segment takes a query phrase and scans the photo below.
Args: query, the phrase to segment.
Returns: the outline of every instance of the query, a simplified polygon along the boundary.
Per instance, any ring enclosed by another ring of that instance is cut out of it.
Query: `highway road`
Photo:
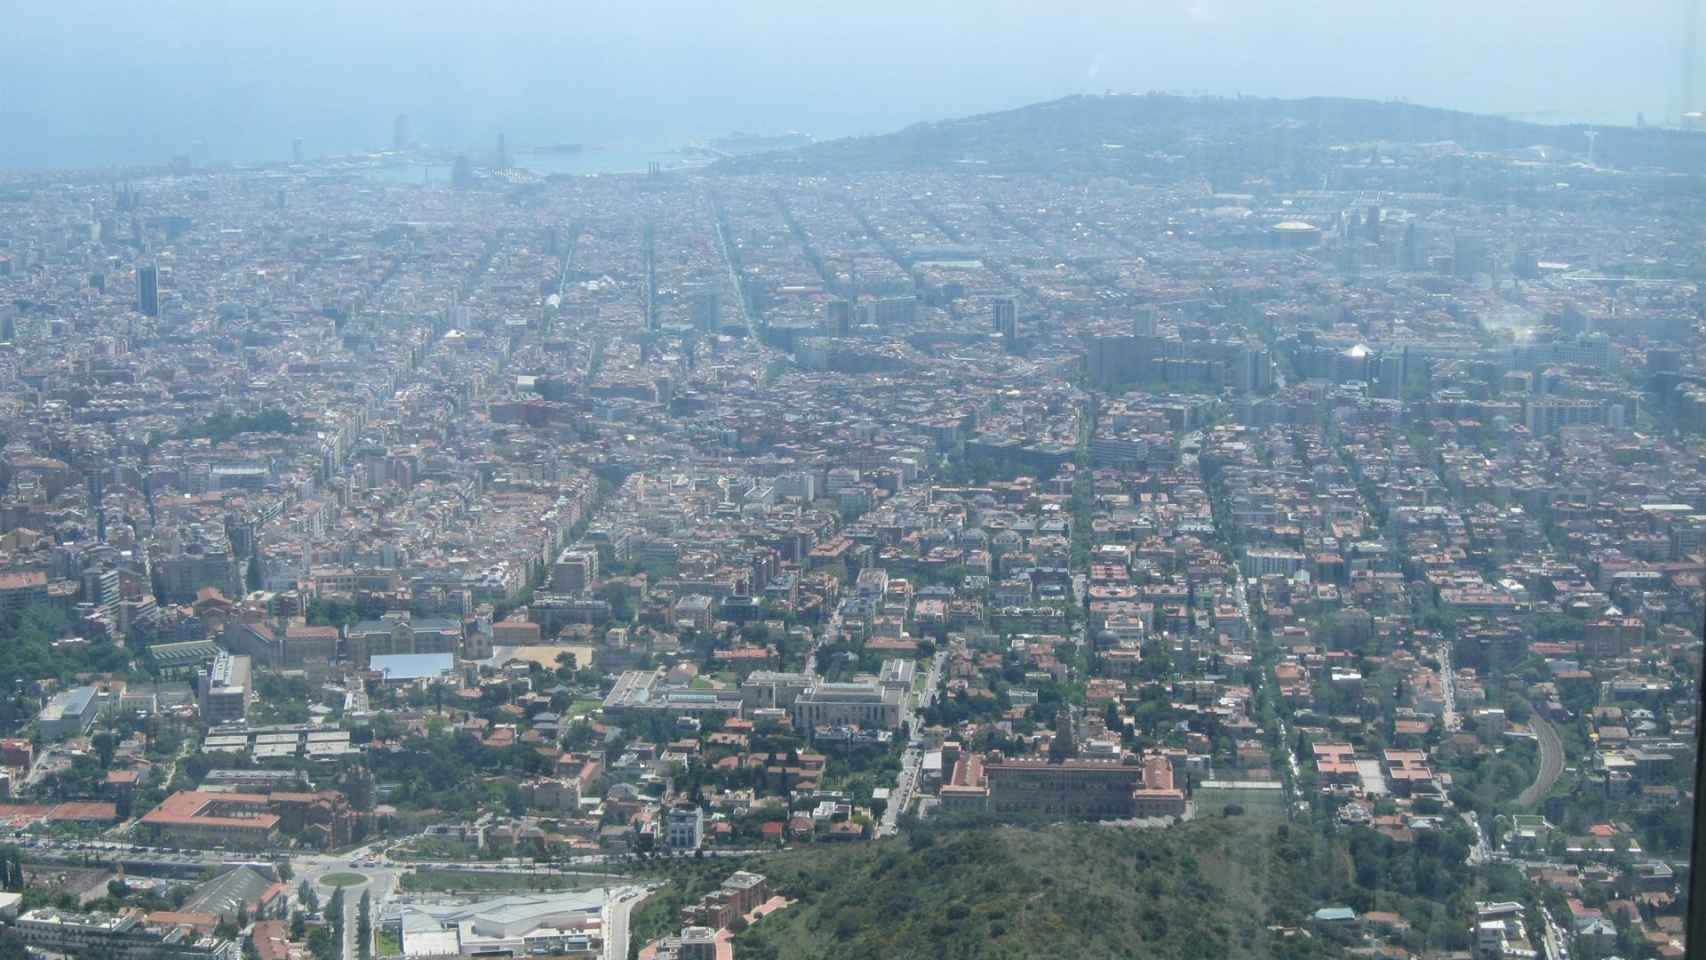
[[[340,945],[341,956],[346,960],[356,960],[359,956],[357,931],[358,917],[357,904],[359,900],[361,888],[357,887],[344,888],[344,894],[341,904],[343,939]]]
[[[707,193],[705,197],[707,208],[713,223],[717,245],[727,271],[730,282],[736,291],[740,302],[741,318],[747,329],[747,346],[759,353],[765,353],[765,347],[753,325],[754,312],[748,299],[746,287],[732,251],[731,239],[725,235],[717,201],[712,194]]]
[[[1540,801],[1551,789],[1563,772],[1564,752],[1561,739],[1554,725],[1524,700],[1524,704],[1529,706],[1530,722],[1536,734],[1539,751],[1539,768],[1534,782],[1519,795],[1518,804],[1522,806],[1532,806]]]
[[[604,927],[606,960],[626,960],[629,955],[629,942],[632,911],[641,905],[653,891],[655,887],[624,887],[613,890],[605,908]]]

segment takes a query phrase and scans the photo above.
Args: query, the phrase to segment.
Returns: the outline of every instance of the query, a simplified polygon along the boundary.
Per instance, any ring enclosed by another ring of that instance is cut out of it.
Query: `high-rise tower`
[[[1010,297],[1001,297],[992,300],[992,309],[993,327],[996,332],[1005,334],[1009,329],[1016,329],[1016,301]]]
[[[138,309],[143,314],[152,317],[159,317],[158,272],[158,268],[154,264],[138,268]]]

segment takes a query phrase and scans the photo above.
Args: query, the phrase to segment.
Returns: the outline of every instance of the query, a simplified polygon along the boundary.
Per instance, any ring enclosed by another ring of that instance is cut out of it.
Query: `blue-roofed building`
[[[1343,929],[1355,927],[1358,921],[1356,910],[1346,906],[1333,906],[1317,909],[1312,916],[1312,922],[1317,929]]]
[[[393,654],[372,656],[369,663],[370,672],[381,675],[384,682],[403,683],[421,680],[445,680],[454,674],[455,660],[454,653]]]
[[[83,735],[92,727],[99,715],[101,707],[95,686],[82,686],[60,692],[51,699],[38,716],[38,726],[44,738],[51,740],[59,740]]]

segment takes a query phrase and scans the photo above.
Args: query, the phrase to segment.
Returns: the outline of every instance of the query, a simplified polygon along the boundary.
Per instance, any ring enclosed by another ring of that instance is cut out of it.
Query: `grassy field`
[[[456,861],[470,861],[477,860],[479,851],[472,843],[463,840],[444,837],[424,836],[417,838],[409,847],[393,851],[393,856],[400,859],[406,859]]]
[[[376,936],[376,956],[381,957],[396,956],[402,954],[402,946],[397,936],[385,930],[378,930]]]
[[[1194,798],[1198,817],[1222,814],[1229,805],[1241,808],[1247,816],[1261,816],[1284,817],[1287,811],[1287,800],[1284,790],[1262,790],[1231,788],[1199,788],[1195,791]]]
[[[571,891],[591,889],[623,882],[625,878],[619,876],[536,874],[462,871],[433,869],[418,869],[403,875],[400,886],[402,890],[410,892],[492,892]]]

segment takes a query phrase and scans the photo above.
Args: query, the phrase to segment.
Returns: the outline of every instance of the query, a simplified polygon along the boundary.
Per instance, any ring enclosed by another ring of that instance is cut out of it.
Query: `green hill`
[[[1173,179],[1184,173],[1203,175],[1280,172],[1305,184],[1318,175],[1324,152],[1339,144],[1452,142],[1472,151],[1496,151],[1535,146],[1584,152],[1588,126],[1539,124],[1404,103],[1335,98],[1296,99],[1192,97],[1152,94],[1068,97],[1004,111],[915,125],[888,134],[840,139],[724,161],[720,168],[733,172],[752,171],[838,173],[902,169],[953,169],[974,173],[1064,173]],[[1653,128],[1599,126],[1597,152],[1600,161],[1628,167],[1653,167],[1697,175],[1706,159],[1706,134]]]
[[[1467,866],[1471,830],[1453,819],[1400,843],[1366,827],[1290,822],[1268,817],[1214,816],[1169,829],[1139,830],[1093,825],[1017,826],[931,820],[911,825],[902,836],[870,844],[803,847],[740,860],[714,858],[650,861],[644,869],[660,870],[669,883],[632,916],[634,944],[680,929],[680,911],[738,868],[764,873],[773,891],[798,902],[735,935],[736,955],[743,960],[825,960],[1082,957],[1199,960],[1334,957],[1352,944],[1308,933],[1313,912],[1333,905],[1394,914],[1408,924],[1387,941],[1413,952],[1469,950],[1474,900],[1532,900],[1532,889],[1518,870],[1505,865]]]
[[[1335,944],[1269,930],[1271,925],[1307,925],[1308,915],[1354,878],[1344,847],[1270,821],[1217,818],[1168,831],[1136,831],[1090,825],[938,829],[876,844],[779,854],[753,866],[770,876],[774,888],[801,902],[738,934],[735,954],[742,958],[1003,958],[1067,957],[1222,958],[1331,955]]]

